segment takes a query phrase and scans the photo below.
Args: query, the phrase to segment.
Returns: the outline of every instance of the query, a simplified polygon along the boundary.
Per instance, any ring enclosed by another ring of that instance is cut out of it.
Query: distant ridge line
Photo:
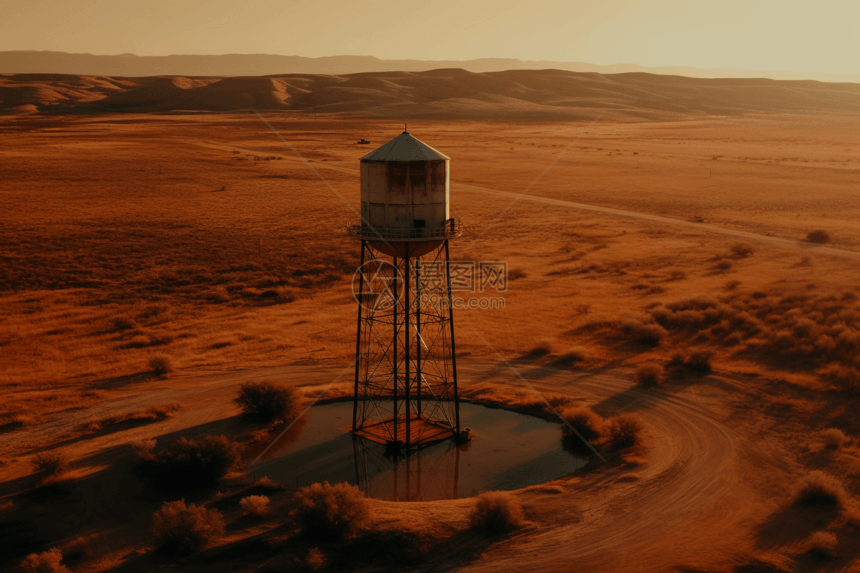
[[[640,72],[664,75],[677,75],[695,78],[764,78],[778,80],[810,80],[841,83],[860,83],[860,73],[795,72],[722,68],[715,69],[674,66],[647,67],[636,64],[599,65],[582,62],[562,62],[546,60],[522,60],[511,58],[486,58],[460,61],[452,60],[386,60],[371,56],[344,55],[315,58],[268,54],[180,55],[158,56],[138,56],[133,54],[99,55],[50,51],[20,50],[16,51],[0,51],[0,73],[9,74],[34,73],[111,76],[116,77],[146,77],[162,75],[195,76],[263,76],[300,73],[338,75],[367,72],[420,72],[443,68],[459,68],[476,73],[494,72],[512,70],[538,70],[553,69],[578,72],[594,72],[604,74]]]

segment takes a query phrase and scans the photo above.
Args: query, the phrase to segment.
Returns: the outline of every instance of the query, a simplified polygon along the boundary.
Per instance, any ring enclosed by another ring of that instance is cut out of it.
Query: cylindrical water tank
[[[439,239],[445,237],[450,228],[449,199],[449,157],[427,145],[405,131],[384,145],[361,158],[361,213],[364,227],[369,227],[386,239],[419,241]]]

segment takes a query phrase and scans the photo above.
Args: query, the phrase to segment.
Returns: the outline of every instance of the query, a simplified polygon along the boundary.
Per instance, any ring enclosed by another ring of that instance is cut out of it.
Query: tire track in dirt
[[[467,567],[468,571],[557,571],[578,568],[589,571],[668,570],[673,564],[703,562],[712,566],[732,555],[743,543],[744,534],[739,525],[747,518],[742,509],[750,493],[737,477],[738,439],[719,419],[720,415],[697,403],[696,396],[677,396],[658,390],[638,390],[617,375],[603,375],[575,379],[564,388],[564,393],[587,394],[604,399],[614,392],[627,394],[638,415],[645,422],[650,444],[647,463],[639,468],[610,470],[572,479],[574,492],[525,499],[526,508],[541,516],[540,530],[523,535],[510,545],[494,548],[485,560]]]

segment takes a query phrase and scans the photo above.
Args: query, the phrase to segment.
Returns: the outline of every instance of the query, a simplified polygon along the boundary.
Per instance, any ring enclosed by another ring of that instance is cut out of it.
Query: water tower
[[[353,434],[386,445],[388,454],[396,454],[443,440],[460,436],[449,241],[462,233],[459,224],[449,213],[449,157],[405,132],[361,158],[361,223],[348,225],[348,234],[361,241],[361,265],[353,284],[358,304],[353,424]]]

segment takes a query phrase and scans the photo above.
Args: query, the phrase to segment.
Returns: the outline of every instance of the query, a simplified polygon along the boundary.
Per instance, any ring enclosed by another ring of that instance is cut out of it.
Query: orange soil
[[[762,337],[808,317],[820,334],[838,321],[847,338],[857,331],[855,259],[860,256],[858,119],[765,115],[632,124],[615,122],[530,124],[459,121],[410,123],[410,132],[452,157],[452,212],[470,227],[452,247],[452,258],[507,262],[514,278],[505,293],[505,309],[459,311],[455,317],[463,395],[529,409],[539,401],[486,344],[511,363],[539,392],[610,414],[632,410],[646,425],[645,449],[549,487],[518,491],[532,526],[498,544],[465,531],[469,500],[397,505],[374,502],[376,524],[385,531],[404,527],[429,540],[450,539],[431,564],[477,570],[558,570],[574,564],[593,571],[677,570],[730,571],[745,565],[808,571],[819,565],[803,548],[816,529],[835,532],[839,543],[827,567],[844,567],[857,557],[858,534],[849,509],[837,516],[811,517],[787,507],[794,482],[811,468],[837,475],[852,495],[860,491],[856,399],[843,388],[856,364],[838,349],[827,360],[795,351],[793,360]],[[358,138],[380,144],[403,129],[398,122],[265,115],[329,185],[257,118],[250,115],[41,117],[6,118],[0,125],[2,147],[0,373],[5,402],[0,407],[0,496],[2,529],[26,552],[67,545],[80,535],[96,535],[94,557],[81,560],[75,571],[150,570],[174,564],[147,551],[149,518],[160,501],[153,495],[128,499],[132,440],[225,433],[255,440],[230,401],[240,383],[251,378],[282,380],[314,397],[336,380],[326,396],[348,395],[355,312],[350,282],[359,253],[344,231],[358,204]],[[672,325],[657,345],[636,342],[637,332],[675,302],[701,296],[724,299],[722,312],[762,311],[761,345],[734,329],[693,332]],[[233,529],[221,545],[179,564],[188,569],[253,570],[270,559],[248,549],[254,540],[283,545],[291,557],[304,551],[276,519]],[[30,457],[44,450],[65,452],[73,461],[62,503],[33,491]],[[667,366],[671,356],[700,350],[715,351],[711,376]],[[633,366],[658,361],[675,374],[654,390],[635,386]],[[171,356],[178,371],[162,380],[151,375],[146,361],[157,352]],[[150,421],[128,414],[174,403],[182,405],[173,417]],[[849,442],[835,449],[824,448],[818,433],[829,426],[843,430]],[[829,231],[833,243],[823,248],[802,240],[815,228]],[[753,248],[752,256],[736,256],[730,248],[741,241]],[[274,507],[287,511],[290,495],[273,496]],[[111,418],[117,423],[94,430],[86,425]],[[824,368],[838,366],[847,371],[832,379]],[[238,509],[224,505],[228,520],[238,519]],[[242,489],[239,476],[221,487]]]

